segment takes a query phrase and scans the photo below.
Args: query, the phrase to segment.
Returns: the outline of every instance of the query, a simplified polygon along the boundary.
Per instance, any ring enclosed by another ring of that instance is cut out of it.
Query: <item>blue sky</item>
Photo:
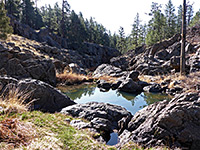
[[[109,30],[113,33],[118,31],[120,27],[120,26],[124,27],[126,34],[129,34],[131,31],[132,25],[137,12],[140,14],[140,19],[144,22],[148,23],[149,17],[145,13],[151,12],[150,11],[152,2],[156,2],[162,5],[164,9],[166,2],[167,4],[168,0],[152,0],[154,1],[146,0],[94,0],[67,0],[70,5],[72,10],[74,10],[77,14],[81,11],[84,17],[84,18],[88,18],[93,17],[97,22],[102,24]],[[50,4],[53,5],[57,1],[60,5],[62,2],[62,0],[39,0],[38,5],[42,6],[46,4]],[[200,0],[190,0],[191,3],[194,3],[193,7],[195,12],[199,10],[200,8]],[[175,6],[177,11],[177,7],[182,4],[183,0],[172,0],[172,2]]]

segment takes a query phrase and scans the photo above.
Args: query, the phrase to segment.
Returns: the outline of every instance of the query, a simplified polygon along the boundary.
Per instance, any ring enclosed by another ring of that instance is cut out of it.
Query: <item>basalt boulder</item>
[[[124,108],[120,106],[110,104],[106,103],[90,102],[89,103],[83,104],[78,104],[70,106],[67,107],[62,109],[61,112],[62,113],[69,115],[71,115],[74,117],[83,118],[91,122],[89,124],[85,124],[84,122],[83,128],[92,128],[99,132],[103,131],[105,134],[109,136],[110,133],[113,132],[113,129],[117,129],[115,130],[121,129],[121,131],[123,131],[122,129],[124,129],[123,126],[125,123],[129,122],[132,116],[130,112],[129,112]]]
[[[12,91],[12,87],[17,87],[19,90],[19,92],[24,92],[22,91],[29,92],[30,92],[30,98],[25,102],[28,103],[33,100],[34,100],[32,104],[31,109],[36,110],[40,110],[46,112],[57,112],[61,110],[63,108],[67,106],[75,104],[75,102],[73,101],[68,97],[50,85],[44,82],[38,80],[32,79],[28,79],[18,80],[14,78],[8,77],[0,77],[0,93],[4,93],[11,88]]]
[[[172,148],[178,147],[182,149],[190,149],[194,150],[199,149],[200,144],[200,99],[198,93],[184,93],[175,96],[171,101],[163,100],[165,101],[157,102],[148,106],[136,113],[132,119],[129,123],[127,129],[120,136],[122,139],[118,145],[119,147],[127,142],[132,141],[141,145],[145,147],[164,146],[168,146]]]
[[[123,70],[119,68],[108,64],[103,64],[99,66],[98,66],[96,70],[95,70],[93,74],[94,76],[95,77],[106,76],[119,77],[127,74],[127,72],[125,71],[121,71]]]
[[[48,83],[54,86],[56,85],[56,80],[55,67],[51,60],[50,59],[46,59],[42,57],[37,56],[32,52],[28,50],[22,49],[22,51],[19,47],[18,51],[15,47],[8,46],[8,44],[5,44],[0,50],[0,69],[1,75],[5,75],[13,77],[18,79],[29,78],[37,79]]]

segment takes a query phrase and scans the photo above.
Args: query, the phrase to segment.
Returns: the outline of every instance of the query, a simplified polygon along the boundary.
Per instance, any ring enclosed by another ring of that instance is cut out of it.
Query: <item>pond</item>
[[[151,93],[146,93],[144,92],[138,95],[130,94],[131,93],[120,92],[116,90],[110,90],[107,92],[101,92],[99,88],[94,84],[84,84],[82,85],[72,86],[58,87],[59,89],[77,103],[82,104],[80,103],[85,103],[93,101],[97,102],[101,102],[113,104],[121,106],[125,108],[134,115],[135,113],[146,106],[158,101],[160,101],[165,99],[169,99],[171,98],[167,95],[161,94],[155,93],[157,94]]]
[[[148,93],[144,92],[138,95],[130,94],[131,93],[120,92],[116,90],[110,90],[106,92],[102,92],[95,84],[82,84],[84,85],[70,86],[66,86],[58,87],[58,89],[59,89],[77,103],[82,104],[80,103],[85,103],[93,101],[97,102],[101,102],[113,104],[121,106],[125,108],[134,115],[135,113],[146,106],[158,101],[160,101],[166,99],[172,99],[167,95],[155,93]],[[119,140],[118,137],[118,133],[114,132],[110,134],[110,139],[107,143],[107,145],[113,145],[117,144]]]

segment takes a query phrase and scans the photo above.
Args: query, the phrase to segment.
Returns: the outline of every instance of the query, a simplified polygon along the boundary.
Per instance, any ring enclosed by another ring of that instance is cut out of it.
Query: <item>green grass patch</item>
[[[34,111],[30,112],[25,112],[21,114],[18,114],[0,115],[0,121],[5,120],[5,118],[13,118],[17,119],[21,122],[27,123],[31,123],[34,129],[36,130],[37,134],[35,140],[28,146],[21,145],[22,149],[68,149],[76,150],[101,149],[116,149],[116,148],[108,146],[104,144],[101,144],[94,140],[91,133],[89,131],[85,130],[79,130],[73,127],[66,121],[64,120],[68,119],[73,120],[71,119],[75,119],[70,116],[67,116],[63,114],[57,113],[53,114],[47,113],[43,113],[39,111]],[[0,146],[1,148],[2,146],[3,142]]]
[[[113,146],[109,146],[104,144],[99,143],[93,139],[99,137],[99,134],[95,133],[92,133],[87,130],[79,130],[73,127],[66,121],[65,120],[71,120],[76,119],[69,116],[58,113],[53,114],[40,112],[41,111],[33,111],[31,112],[26,112],[15,114],[1,114],[0,117],[0,121],[3,121],[7,119],[16,119],[23,124],[28,124],[32,126],[32,127],[31,131],[35,131],[35,133],[31,142],[25,145],[25,144],[15,146],[9,145],[12,143],[6,142],[1,142],[0,145],[0,149],[13,149],[17,148],[27,150],[31,149],[32,150],[48,149],[47,150],[53,149],[60,150],[64,149],[75,150],[88,150],[92,149],[99,150],[117,150],[117,148]],[[123,148],[120,149],[124,150],[144,150],[143,148],[132,142],[128,142],[130,143],[125,144]],[[152,148],[148,150],[153,150]],[[144,149],[147,150],[149,149]]]

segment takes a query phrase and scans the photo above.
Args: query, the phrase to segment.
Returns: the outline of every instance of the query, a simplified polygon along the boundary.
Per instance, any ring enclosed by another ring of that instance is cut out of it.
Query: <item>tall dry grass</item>
[[[14,149],[15,148],[24,145],[22,146],[26,146],[31,143],[32,139],[36,137],[36,131],[33,127],[32,124],[28,123],[24,123],[20,121],[17,119],[11,118],[7,118],[0,122],[0,141],[5,143],[6,146],[5,147],[9,146],[8,148]]]
[[[28,103],[26,103],[26,100],[30,98],[31,94],[34,91],[30,91],[24,90],[25,91],[20,90],[20,87],[12,86],[7,86],[3,93],[0,96],[0,105],[2,108],[4,113],[8,114],[13,113],[21,113],[27,111],[30,107],[30,106],[33,101],[33,100]]]
[[[13,117],[14,114],[21,113],[28,111],[29,108],[31,103],[25,103],[28,98],[30,98],[30,96],[32,92],[25,91],[21,91],[19,87],[13,86],[7,86],[3,93],[0,96],[0,102],[2,119],[3,119],[0,123],[0,139],[1,143],[6,143],[4,148],[9,149],[13,149],[22,145],[25,146],[29,144],[36,135],[36,131],[30,123],[24,123]]]
[[[196,73],[191,73],[188,75],[180,75],[179,73],[175,74],[162,75],[158,76],[147,76],[143,75],[139,77],[140,80],[148,82],[148,83],[153,82],[160,84],[167,81],[169,82],[168,88],[173,88],[178,85],[180,87],[184,89],[185,93],[186,91],[195,92],[200,92],[200,72],[194,72]],[[180,83],[178,84],[176,82],[176,81]]]
[[[56,74],[57,80],[58,82],[63,83],[70,84],[74,84],[83,82],[87,81],[92,80],[92,77],[91,76],[81,75],[83,74],[78,74],[70,72],[64,71],[64,72],[59,74],[59,73]]]

